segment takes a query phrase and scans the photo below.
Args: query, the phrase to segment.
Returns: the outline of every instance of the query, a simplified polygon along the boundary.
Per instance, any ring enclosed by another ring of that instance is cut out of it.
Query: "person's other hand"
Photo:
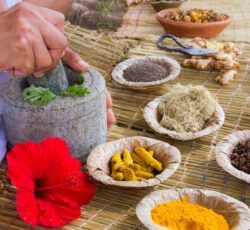
[[[88,69],[89,65],[81,59],[80,55],[76,53],[69,48],[66,48],[64,57],[62,59],[65,63],[75,71],[78,72],[86,71]],[[109,129],[116,121],[116,119],[112,110],[112,99],[107,89],[106,91],[106,96],[107,114],[107,122]]]
[[[63,55],[68,43],[66,38],[63,34],[64,19],[64,15],[58,12],[45,8],[38,7],[27,3],[19,3],[10,9],[0,14],[0,50],[2,51],[0,54],[0,71],[7,70],[12,76],[26,76],[32,73],[39,78],[45,72],[50,69],[53,68]]]

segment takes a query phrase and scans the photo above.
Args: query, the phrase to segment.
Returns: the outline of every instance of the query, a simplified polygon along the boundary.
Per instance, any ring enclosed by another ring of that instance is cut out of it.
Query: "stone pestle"
[[[36,77],[32,75],[27,77],[27,82],[28,80],[29,85],[34,85],[38,87],[41,87],[46,88],[53,92],[54,94],[58,95],[63,91],[67,89],[69,85],[65,71],[62,62],[60,61],[54,69],[44,75],[44,76],[40,78],[36,78]]]

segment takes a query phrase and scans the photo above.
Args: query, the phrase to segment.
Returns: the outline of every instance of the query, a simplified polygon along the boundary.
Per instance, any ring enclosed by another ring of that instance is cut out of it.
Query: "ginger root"
[[[237,70],[231,69],[233,70],[221,71],[220,75],[216,78],[216,81],[220,82],[219,83],[224,85],[229,83],[229,82],[233,80],[234,76],[237,74]]]
[[[194,68],[200,70],[219,70],[220,73],[216,79],[220,84],[227,84],[232,81],[234,77],[237,73],[238,68],[239,69],[240,65],[237,59],[241,54],[240,48],[235,44],[231,42],[221,42],[209,41],[205,39],[201,38],[193,38],[195,39],[190,39],[185,42],[186,45],[190,45],[196,48],[202,48],[216,50],[218,51],[218,53],[205,56],[193,56],[189,59],[184,59],[183,66],[188,67]]]

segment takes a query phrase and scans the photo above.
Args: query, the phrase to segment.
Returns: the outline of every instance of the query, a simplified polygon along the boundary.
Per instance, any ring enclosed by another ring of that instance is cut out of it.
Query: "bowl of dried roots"
[[[149,138],[138,136],[125,138],[99,145],[91,152],[87,160],[87,168],[89,173],[95,180],[107,185],[122,187],[138,188],[147,187],[151,187],[159,184],[174,174],[181,162],[181,155],[178,149],[164,142]]]
[[[177,78],[180,72],[181,68],[178,62],[171,58],[164,56],[146,56],[144,57],[138,57],[129,59],[122,62],[117,65],[112,72],[112,78],[117,84],[133,89],[143,90],[148,89],[155,89],[169,81]]]
[[[148,103],[144,110],[144,117],[149,126],[157,133],[167,135],[174,139],[181,140],[191,140],[208,135],[213,132],[214,132],[220,128],[224,122],[225,116],[224,111],[216,99],[205,87],[188,85],[185,86],[177,84],[172,86],[165,95],[159,97]]]

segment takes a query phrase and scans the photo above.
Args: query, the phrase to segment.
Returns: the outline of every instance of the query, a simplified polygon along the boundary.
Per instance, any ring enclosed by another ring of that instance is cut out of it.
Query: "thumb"
[[[74,51],[67,47],[65,51],[65,54],[62,59],[70,68],[77,72],[86,72],[89,67],[89,65],[85,62],[82,59],[79,54],[75,53]]]

